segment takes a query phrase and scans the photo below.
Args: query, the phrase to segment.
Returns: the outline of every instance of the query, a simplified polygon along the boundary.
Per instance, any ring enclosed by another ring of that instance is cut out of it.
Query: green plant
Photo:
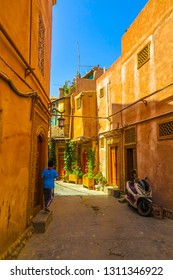
[[[66,179],[68,178],[69,174],[70,173],[66,173],[63,175],[63,179],[67,180]]]
[[[87,166],[87,168],[88,172],[83,176],[90,178],[94,178],[94,174],[95,162],[95,148],[89,148],[86,152]]]
[[[73,174],[76,174],[77,175],[79,179],[81,179],[83,175],[82,169],[79,167],[77,167],[74,171],[73,169]]]
[[[103,176],[102,172],[98,172],[95,177],[94,177],[97,183],[102,183],[104,186],[107,182],[107,181],[105,177]]]
[[[65,81],[65,83],[63,87],[64,91],[64,96],[70,94],[75,88],[75,84],[73,83],[69,85],[70,81],[66,80],[68,81]]]
[[[64,169],[67,174],[73,173],[73,171],[75,168],[75,151],[74,142],[70,141],[69,140],[66,144],[66,146],[64,152]]]
[[[48,153],[49,153],[48,157],[48,161],[52,161],[55,167],[56,167],[56,157],[55,146],[55,142],[51,141],[49,142]]]

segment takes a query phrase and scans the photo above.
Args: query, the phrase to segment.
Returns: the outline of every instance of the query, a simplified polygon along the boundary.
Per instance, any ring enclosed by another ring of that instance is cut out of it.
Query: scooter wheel
[[[137,207],[138,213],[142,216],[148,216],[150,215],[152,210],[152,206],[151,202],[147,201],[149,200],[143,199],[141,200],[140,200]]]

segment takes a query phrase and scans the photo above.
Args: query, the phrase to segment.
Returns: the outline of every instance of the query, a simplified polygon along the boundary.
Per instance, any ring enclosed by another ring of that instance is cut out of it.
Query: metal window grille
[[[162,123],[159,124],[159,139],[173,138],[173,120],[170,120],[170,121]]]
[[[146,63],[150,58],[150,43],[148,43],[137,55],[137,63],[138,63],[137,67],[138,69]]]
[[[45,36],[45,29],[41,13],[39,13],[39,21],[38,38],[38,66],[43,76],[44,76],[44,52]]]
[[[125,144],[129,144],[137,142],[136,141],[136,129],[137,128],[133,127],[132,128],[125,130]]]

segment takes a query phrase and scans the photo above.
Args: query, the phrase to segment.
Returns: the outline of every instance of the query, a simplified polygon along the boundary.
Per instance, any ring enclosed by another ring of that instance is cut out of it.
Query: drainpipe
[[[29,34],[30,38],[29,44],[30,42],[29,51],[29,63],[31,66],[31,49],[32,51],[31,47],[32,35],[32,8],[33,0],[30,0],[30,36]]]

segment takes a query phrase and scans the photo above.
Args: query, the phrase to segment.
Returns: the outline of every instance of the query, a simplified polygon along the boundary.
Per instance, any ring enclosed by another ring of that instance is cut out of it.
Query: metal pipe
[[[34,0],[30,0],[30,34],[29,35],[30,39],[29,43],[30,41],[29,52],[29,63],[31,66],[31,58],[32,44],[32,1]]]
[[[107,131],[98,133],[98,135],[103,135],[108,133],[117,131],[121,131],[128,127],[129,127],[143,123],[145,123],[145,122],[153,120],[158,118],[163,117],[170,114],[173,114],[173,111],[169,111],[169,112],[164,113],[157,116],[154,116],[143,120],[128,124],[127,126],[123,126],[119,128],[116,128],[110,131]]]
[[[105,117],[91,116],[82,116],[68,115],[65,114],[62,116],[67,117],[71,117],[84,118],[88,118],[101,119],[105,119],[109,120],[109,117]],[[52,116],[58,116],[62,113],[58,114],[52,114]]]
[[[173,83],[172,83],[168,85],[158,90],[157,90],[150,94],[145,96],[146,97],[141,98],[134,102],[121,109],[114,113],[109,116],[109,118],[123,111],[136,104],[142,101],[145,101],[145,99],[151,97],[151,96],[156,94],[161,91],[169,87],[173,86]],[[145,102],[144,103],[145,105]]]

